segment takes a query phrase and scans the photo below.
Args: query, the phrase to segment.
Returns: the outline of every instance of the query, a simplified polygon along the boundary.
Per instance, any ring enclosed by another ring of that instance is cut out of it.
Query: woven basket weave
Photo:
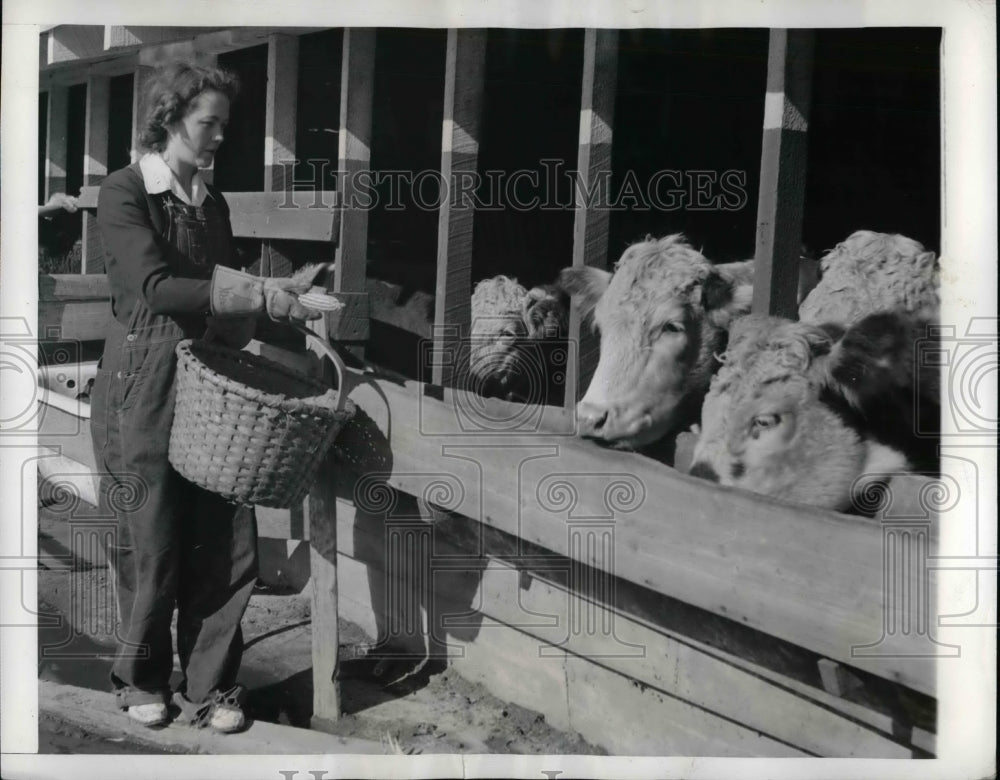
[[[310,488],[318,468],[344,422],[353,416],[355,408],[342,392],[332,390],[322,382],[255,354],[197,340],[186,340],[178,343],[175,411],[169,445],[169,461],[183,477],[234,502],[286,509],[302,500]],[[304,331],[331,359],[337,370],[340,389],[344,380],[343,365],[336,353],[314,334]]]

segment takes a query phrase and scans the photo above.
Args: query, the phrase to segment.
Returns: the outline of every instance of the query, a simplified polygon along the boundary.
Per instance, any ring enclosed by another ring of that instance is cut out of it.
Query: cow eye
[[[666,333],[685,333],[684,323],[680,322],[667,322],[662,327],[662,331]]]
[[[779,415],[773,414],[765,414],[754,417],[752,423],[754,428],[759,430],[772,428],[778,425],[781,419]]]

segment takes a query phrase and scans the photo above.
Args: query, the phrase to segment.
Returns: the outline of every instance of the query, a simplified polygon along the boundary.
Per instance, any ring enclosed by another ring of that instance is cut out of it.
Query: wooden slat
[[[464,373],[461,363],[468,360],[468,350],[461,347],[470,334],[474,210],[471,203],[452,202],[452,185],[465,175],[477,173],[485,79],[486,30],[448,29],[445,76],[441,168],[445,197],[439,209],[434,331],[434,351],[430,379],[434,384],[451,386]]]
[[[297,206],[288,194],[283,192],[249,193],[245,192],[233,193],[228,192],[223,194],[230,208],[232,228],[235,236],[256,238],[330,242],[336,238],[339,214],[332,208],[306,208]]]
[[[610,210],[594,202],[588,207],[586,194],[592,192],[601,175],[611,171],[614,110],[617,82],[618,31],[587,29],[585,33],[576,198],[572,262],[575,267],[589,266],[604,269],[608,268],[608,241]],[[570,312],[569,339],[571,344],[576,344],[576,350],[570,352],[570,359],[577,362],[568,366],[565,393],[565,405],[572,408],[584,394],[598,362],[599,354],[599,339],[590,328],[583,328],[578,307],[573,305]]]
[[[38,303],[38,322],[40,338],[47,340],[102,340],[106,337],[107,329],[112,317],[110,300],[99,301]]]
[[[337,209],[324,207],[320,199],[313,200],[307,193],[301,193],[293,199],[288,194],[280,192],[223,192],[230,209],[233,232],[236,237],[276,240],[330,242],[337,238],[340,215]],[[99,187],[82,187],[79,199],[80,207],[84,209],[96,209]],[[319,203],[319,207],[297,205],[303,203]]]
[[[265,138],[265,189],[269,191],[283,191],[292,189],[290,165],[286,166],[281,163],[291,164],[295,158],[296,125],[298,88],[298,65],[299,39],[295,36],[272,34],[268,39],[268,69],[266,91]],[[285,180],[286,171],[289,175],[289,181]]]
[[[109,136],[110,76],[90,76],[87,81],[87,91],[83,185],[88,186],[97,185],[108,172]],[[82,273],[104,273],[104,252],[103,241],[97,228],[95,215],[86,211],[83,215],[82,236]]]
[[[342,209],[340,236],[336,252],[334,287],[335,292],[365,293],[368,232],[368,212],[366,208],[356,207],[353,201],[357,192],[357,175],[371,167],[372,107],[374,90],[375,30],[370,28],[346,28],[343,34],[340,117],[338,160],[338,199]],[[363,318],[342,318],[338,324],[338,330],[330,336],[342,342],[363,342],[370,335],[366,312]],[[350,349],[357,357],[364,353],[361,344],[354,344]]]
[[[449,645],[452,638],[472,631],[483,616],[537,639],[533,663],[511,665],[527,686],[536,686],[548,676],[540,667],[557,663],[558,649],[624,676],[640,687],[648,688],[811,753],[828,756],[909,757],[914,751],[899,742],[908,726],[889,715],[827,693],[781,672],[789,666],[788,649],[774,639],[749,651],[739,635],[752,633],[737,625],[721,644],[725,650],[700,642],[697,633],[684,633],[684,627],[699,629],[712,617],[689,616],[697,625],[684,624],[676,604],[616,579],[602,602],[576,573],[581,568],[567,560],[518,549],[518,541],[459,517],[438,520],[424,526],[433,539],[428,559],[408,562],[433,581],[428,619],[430,644]],[[385,556],[387,531],[399,520],[382,514],[362,513],[343,498],[336,505],[340,554],[368,565],[368,582],[386,582],[399,576]],[[370,594],[373,610],[401,600]],[[364,599],[367,583],[357,592],[345,591],[345,598]],[[717,619],[706,633],[720,632],[724,621]],[[405,508],[404,496],[393,505],[393,515]],[[769,651],[771,667],[762,666],[760,658]],[[396,616],[404,623],[413,616]],[[549,716],[551,704],[542,710]]]
[[[753,309],[754,313],[797,318],[798,264],[801,251],[802,221],[805,193],[807,129],[811,91],[812,58],[814,32],[807,30],[771,29],[770,35],[758,210]]]
[[[146,107],[146,89],[155,71],[151,66],[137,65],[133,75],[132,126],[131,139],[132,145],[130,154],[131,162],[135,162],[139,159],[138,144],[138,138],[141,131]]]
[[[108,299],[110,295],[110,289],[106,275],[102,274],[85,275],[75,274],[39,274],[39,302],[74,301],[99,301]]]
[[[564,481],[569,495],[578,497],[573,517],[606,517],[605,491],[619,479],[642,496],[640,509],[621,516],[615,532],[619,574],[637,584],[748,625],[815,652],[934,695],[934,649],[925,635],[898,633],[882,636],[887,614],[898,607],[888,602],[883,585],[883,535],[880,523],[787,504],[734,489],[709,485],[631,452],[610,454],[594,444],[568,437],[551,437],[540,434],[493,435],[472,429],[455,408],[425,395],[415,383],[399,384],[368,379],[353,389],[351,396],[364,411],[366,430],[342,433],[344,447],[351,443],[357,471],[382,470],[391,462],[387,483],[407,493],[423,495],[427,473],[449,474],[463,486],[462,500],[451,509],[564,556],[575,557],[567,535],[572,516],[546,503],[548,492]],[[879,657],[853,657],[852,647],[879,642]],[[602,568],[590,553],[575,552],[585,563]]]
[[[66,187],[67,165],[69,90],[64,87],[51,87],[48,92],[48,126],[46,136],[46,144],[45,191],[42,197],[43,204],[55,193],[64,192]]]
[[[306,501],[305,510],[309,532],[310,548],[312,639],[313,700],[312,727],[321,729],[331,726],[340,716],[339,684],[337,677],[339,638],[338,614],[336,501],[338,485],[338,467],[328,452]],[[329,331],[329,324],[320,319],[311,327],[322,337]],[[328,373],[325,378],[330,381],[332,377]]]

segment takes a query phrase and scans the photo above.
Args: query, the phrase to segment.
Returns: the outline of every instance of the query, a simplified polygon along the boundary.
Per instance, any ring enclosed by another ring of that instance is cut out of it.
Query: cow
[[[551,356],[560,349],[565,360],[569,301],[567,294],[556,285],[543,285],[527,289],[515,279],[500,275],[480,281],[474,289],[471,304],[471,327],[468,381],[466,387],[481,395],[524,403],[561,403],[561,397],[557,397],[563,385],[556,377],[565,376],[565,365],[557,366]]]
[[[725,485],[740,487],[773,497],[839,511],[858,508],[857,495],[871,480],[902,472],[938,473],[937,444],[935,439],[940,413],[937,367],[916,359],[920,347],[935,349],[931,320],[898,310],[870,315],[846,329],[835,323],[817,325],[771,317],[750,316],[733,325],[729,349],[705,399],[691,474]]]
[[[573,295],[583,316],[589,318],[600,337],[600,359],[585,395],[576,407],[579,433],[619,449],[639,449],[695,422],[717,362],[715,355],[726,349],[727,329],[734,319],[749,312],[752,295],[753,261],[713,265],[679,233],[656,239],[649,237],[628,247],[616,264],[613,273],[590,267],[575,267],[562,270],[558,284]]]

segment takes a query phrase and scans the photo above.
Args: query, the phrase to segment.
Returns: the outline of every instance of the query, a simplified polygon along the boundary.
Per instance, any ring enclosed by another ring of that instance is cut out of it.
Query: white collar
[[[139,161],[139,167],[142,174],[145,188],[148,194],[159,194],[169,190],[183,202],[195,206],[201,206],[207,194],[207,189],[199,171],[196,170],[192,178],[190,199],[172,171],[160,155],[155,153],[147,153]]]

